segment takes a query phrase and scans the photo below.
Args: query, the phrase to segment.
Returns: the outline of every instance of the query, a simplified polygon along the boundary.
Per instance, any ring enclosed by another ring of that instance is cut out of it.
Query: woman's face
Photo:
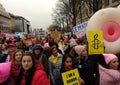
[[[87,50],[85,48],[81,53],[81,59],[86,60],[88,55],[87,52]]]
[[[112,60],[109,64],[109,68],[112,69],[117,70],[119,66],[118,58],[116,58]]]
[[[21,61],[22,53],[23,52],[19,51],[15,54],[15,60],[17,61]]]
[[[34,51],[36,55],[39,55],[41,52],[41,50],[39,49],[35,49]]]
[[[86,56],[87,54],[87,50],[85,48],[81,53],[82,56]]]
[[[1,45],[2,50],[5,50],[7,46],[4,44]]]
[[[33,64],[31,56],[23,56],[22,61],[22,66],[24,70],[29,70],[33,65]]]
[[[72,67],[72,60],[69,56],[65,61],[64,63],[64,67],[68,69],[71,69]]]
[[[58,55],[58,51],[57,48],[53,48],[52,53],[55,57],[56,56]]]
[[[16,47],[11,46],[8,48],[9,52],[14,52],[16,49]]]

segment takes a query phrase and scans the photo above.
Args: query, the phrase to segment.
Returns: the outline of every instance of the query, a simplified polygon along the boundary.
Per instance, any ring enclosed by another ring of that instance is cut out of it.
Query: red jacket
[[[33,77],[32,84],[33,85],[50,85],[50,81],[49,81],[47,76],[42,65],[40,64],[38,64],[35,72]]]
[[[32,84],[30,85],[50,85],[50,81],[48,79],[43,67],[41,64],[37,64],[36,70],[33,77],[32,82]],[[21,83],[21,85],[25,85],[26,80],[25,79],[26,72],[24,72],[23,77]]]
[[[18,66],[13,62],[12,61],[11,70],[11,76],[15,83],[16,82],[17,78],[19,74],[20,68],[20,66]]]

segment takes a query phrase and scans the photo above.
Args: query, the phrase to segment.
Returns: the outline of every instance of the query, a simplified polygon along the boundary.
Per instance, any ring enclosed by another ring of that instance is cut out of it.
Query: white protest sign
[[[77,37],[78,38],[85,35],[86,34],[86,30],[87,24],[89,22],[85,22],[83,23],[78,25],[74,27],[73,28],[72,32],[73,30],[73,35],[74,33]]]

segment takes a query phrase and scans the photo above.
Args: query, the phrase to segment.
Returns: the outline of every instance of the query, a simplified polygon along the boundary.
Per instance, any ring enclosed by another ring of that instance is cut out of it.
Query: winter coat
[[[62,61],[63,56],[60,54],[58,54],[58,60],[56,64],[55,65],[52,61],[52,57],[53,56],[49,57],[49,71],[51,82],[55,85],[57,84],[55,84],[59,78],[60,72]]]
[[[107,69],[103,67],[100,65],[99,64],[99,68],[100,80],[100,85],[120,85],[120,71],[111,69]]]
[[[40,64],[38,64],[35,72],[33,77],[32,84],[33,85],[50,85],[50,81],[49,81],[47,76],[42,65]]]
[[[2,63],[6,61],[8,54],[2,54],[1,52],[0,57],[0,63]]]
[[[44,67],[44,69],[48,76],[49,73],[48,68],[48,59],[46,55],[44,54],[43,53],[43,49],[40,45],[36,44],[33,48],[33,53],[35,57],[37,62],[41,63]],[[39,55],[36,55],[35,53],[35,49],[39,49],[41,51]]]
[[[32,84],[30,85],[50,85],[50,83],[44,70],[43,66],[41,64],[37,64],[36,70],[33,77],[32,82]],[[24,72],[21,83],[21,85],[25,85],[26,80],[25,79],[26,72]]]
[[[14,63],[12,61],[11,70],[11,77],[14,81],[15,83],[16,81],[20,71],[20,66],[18,66]]]
[[[95,70],[97,69],[96,65],[97,64],[89,60],[85,61],[84,61],[79,64],[79,71],[81,78],[85,81],[85,85],[96,85],[96,77],[97,75]]]

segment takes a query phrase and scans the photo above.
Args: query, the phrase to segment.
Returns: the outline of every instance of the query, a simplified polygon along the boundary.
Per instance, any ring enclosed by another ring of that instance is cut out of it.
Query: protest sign
[[[103,39],[102,32],[100,31],[89,31],[88,34],[88,54],[103,54],[104,52]]]
[[[78,80],[79,76],[78,69],[73,69],[73,70],[62,73],[62,76],[64,85],[80,85],[79,81]]]

